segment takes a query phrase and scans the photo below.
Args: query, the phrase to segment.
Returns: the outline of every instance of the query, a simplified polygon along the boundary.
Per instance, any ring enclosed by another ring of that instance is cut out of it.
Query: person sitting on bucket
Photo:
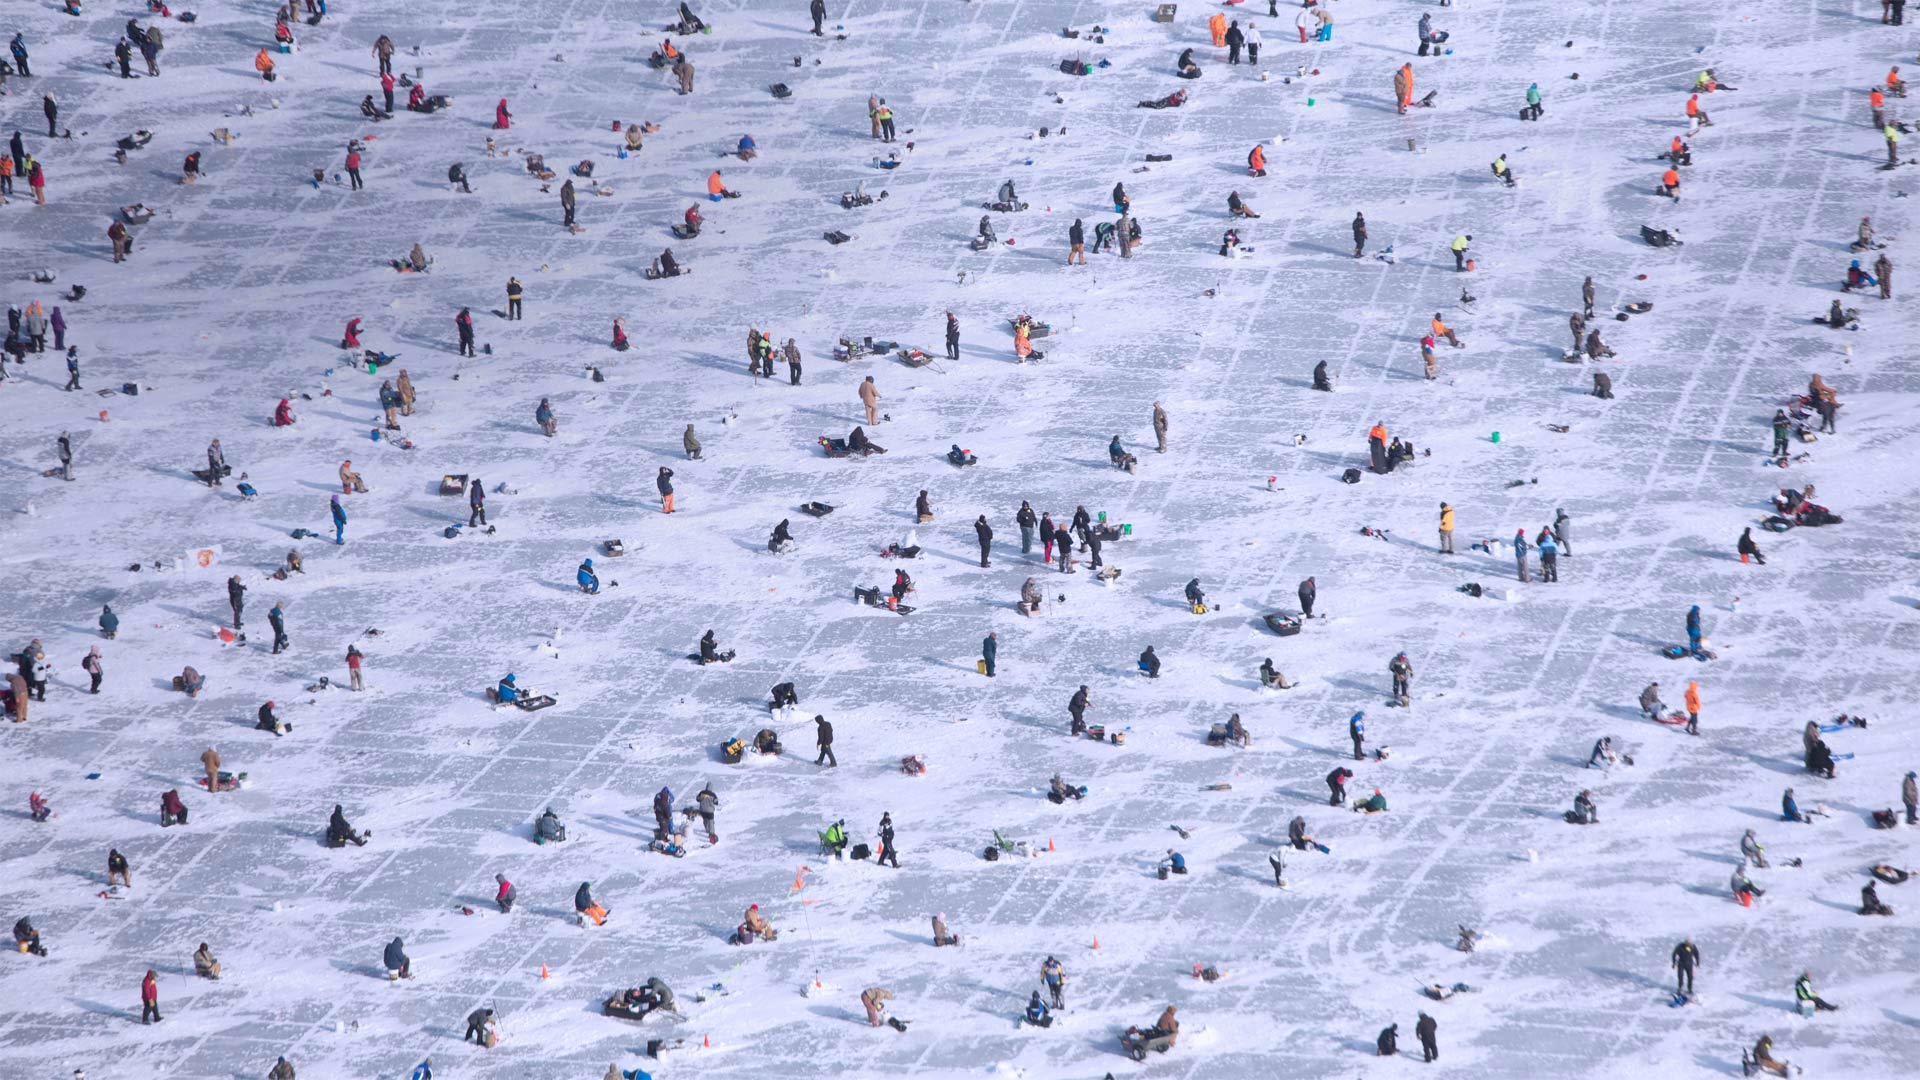
[[[510,704],[522,699],[528,696],[528,692],[516,686],[516,674],[510,673],[499,681],[496,693],[500,702]]]
[[[599,590],[599,584],[591,558],[586,558],[577,571],[577,581],[582,592],[596,595]]]

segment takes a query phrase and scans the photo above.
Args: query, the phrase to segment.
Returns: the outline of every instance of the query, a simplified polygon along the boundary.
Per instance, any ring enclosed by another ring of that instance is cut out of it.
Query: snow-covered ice
[[[429,1056],[439,1077],[596,1080],[610,1062],[674,1077],[1385,1077],[1411,1069],[1417,1011],[1438,1018],[1441,1076],[1728,1075],[1763,1031],[1785,1059],[1822,1075],[1912,1076],[1920,1050],[1919,899],[1889,884],[1890,920],[1855,915],[1867,866],[1914,862],[1914,831],[1870,828],[1917,760],[1909,676],[1916,654],[1916,323],[1907,294],[1914,173],[1886,172],[1866,93],[1914,43],[1866,4],[1337,3],[1334,41],[1301,45],[1289,9],[1185,3],[1166,25],[1144,4],[867,0],[831,8],[820,40],[798,2],[705,5],[691,98],[648,64],[672,5],[339,3],[262,84],[251,60],[272,35],[271,3],[168,19],[159,81],[120,81],[104,66],[131,10],[92,0],[81,17],[21,4],[0,29],[25,32],[35,77],[7,79],[6,115],[49,177],[42,209],[21,177],[0,216],[8,304],[61,306],[86,390],[70,393],[52,345],[0,384],[10,477],[0,488],[8,654],[38,637],[55,672],[46,702],[3,732],[0,917],[30,916],[52,952],[0,965],[0,1076],[261,1076],[282,1053],[307,1077],[400,1078]],[[1123,577],[1059,576],[1018,553],[1020,500],[1065,519],[1080,505],[1134,530],[1102,553]],[[1844,402],[1838,426],[1784,472],[1765,463],[1771,416],[1819,372]],[[1835,297],[1859,218],[1870,215],[1897,270],[1893,301],[1857,292],[1858,332],[1810,324]],[[718,842],[674,859],[645,852],[656,790],[689,807],[703,782],[719,793]],[[364,122],[378,35],[451,111]],[[1697,71],[1723,75],[1677,206],[1651,194]],[[1732,554],[1778,488],[1811,484],[1845,524],[1759,536],[1764,568]],[[1325,805],[1356,708],[1390,759],[1348,763],[1392,808],[1369,818]],[[1110,221],[1113,183],[1125,181],[1146,246],[1064,266],[1069,224]],[[1572,520],[1559,585],[1518,585],[1506,539],[1554,520]],[[1592,398],[1589,366],[1558,362],[1590,273],[1616,399]],[[785,757],[723,765],[719,745],[763,727],[768,687],[795,681]],[[946,310],[963,324],[959,362],[833,361],[835,340],[870,336],[939,354]],[[902,868],[820,858],[815,834],[839,818],[865,844],[890,810]],[[654,974],[675,988],[684,1017],[633,1024],[599,1015],[603,998]],[[804,384],[741,382],[749,325],[805,354]],[[829,461],[815,443],[863,421],[856,384],[879,386],[883,457]],[[1830,782],[1800,769],[1800,726],[1849,712],[1874,722],[1826,736],[1847,759]],[[1046,1032],[1015,1025],[1047,954],[1066,964],[1068,1011]],[[1674,708],[1691,678],[1704,698],[1699,739],[1640,719],[1634,698],[1653,679]],[[1172,1053],[1135,1066],[1116,1037],[1176,1004],[1185,1030]],[[1349,487],[1376,421],[1432,455]],[[1213,10],[1261,26],[1261,66],[1229,67],[1204,27]],[[1704,953],[1699,1005],[1669,1010],[1669,950],[1690,934]],[[1748,827],[1774,861],[1750,910],[1726,888]],[[1067,737],[1066,699],[1083,682],[1124,747]],[[405,367],[419,410],[377,442],[379,382]],[[444,474],[484,477],[493,535],[463,528],[465,500],[436,493]],[[508,671],[560,703],[536,714],[491,709],[483,693]],[[1003,244],[968,250],[983,204],[1011,177],[1030,210],[991,216]],[[1262,625],[1312,575],[1321,617],[1284,639]],[[900,566],[918,585],[907,618],[852,602]],[[1332,854],[1288,851],[1286,891],[1265,862],[1298,813]],[[337,548],[326,517],[344,459],[366,479]],[[1437,311],[1465,342],[1423,380],[1418,340]],[[578,181],[579,236],[561,230],[557,185],[585,158],[610,197]],[[119,206],[154,207],[122,266],[102,234]],[[1008,317],[1050,320],[1043,362],[1015,366]],[[355,316],[366,347],[400,355],[379,377],[353,370],[337,342]],[[1718,661],[1664,660],[1696,603]],[[1395,115],[1389,80],[1406,61],[1439,106]],[[875,555],[906,535],[922,488],[936,511],[913,562]],[[245,646],[220,643],[230,574],[248,584]],[[908,1032],[865,1027],[859,992],[887,986]],[[208,746],[247,786],[213,798],[193,784]],[[1416,670],[1410,709],[1386,708],[1388,659],[1404,649]],[[1804,969],[1843,1012],[1797,1018],[1791,983]],[[1238,223],[1247,258],[1217,255],[1234,189],[1262,216]],[[373,842],[329,851],[319,837],[335,802]],[[782,931],[777,943],[726,944],[752,902]],[[235,474],[217,491],[190,478],[216,435]],[[601,929],[575,925],[571,896],[584,880],[613,914]],[[460,1044],[465,1015],[496,1007],[501,1045]],[[365,692],[303,689],[345,675],[349,643],[366,653]],[[404,936],[418,977],[389,986],[380,949]],[[1413,56],[1419,13],[1452,34],[1445,57]],[[867,138],[868,94],[897,111],[897,144]],[[466,305],[489,352],[458,358],[451,320]],[[838,770],[812,765],[814,714],[834,722]],[[1785,787],[1831,813],[1810,826],[1779,821]],[[704,668],[685,659],[709,627],[738,660]],[[1581,768],[1603,733],[1635,759],[1604,773]],[[101,899],[108,848],[130,858],[133,887]],[[1440,501],[1458,509],[1457,556],[1433,554]],[[1207,728],[1239,712],[1251,747],[1208,747]],[[153,968],[165,1021],[138,1026],[140,976]],[[691,277],[646,282],[646,264],[670,243]],[[531,822],[551,805],[573,838],[535,847]],[[1603,824],[1576,830],[1560,816],[1589,787]],[[176,787],[192,823],[160,831],[157,800]],[[625,161],[613,121],[660,124]],[[283,739],[252,728],[269,698],[295,726]],[[271,656],[265,614],[279,603],[293,649]],[[1091,794],[1063,807],[1043,797],[1055,771]],[[1044,618],[1013,608],[1029,574],[1047,591]],[[1039,854],[984,861],[995,828]],[[1254,669],[1267,656],[1300,688],[1262,691]],[[41,477],[71,431],[76,480]],[[659,514],[654,473],[673,468],[679,511]],[[697,203],[708,228],[684,243],[666,229]],[[417,241],[435,260],[425,276],[390,270]],[[351,137],[366,139],[360,193],[342,173]],[[226,977],[197,980],[189,956],[206,941]],[[1466,232],[1478,269],[1456,275],[1446,244]],[[107,675],[94,698],[79,662],[98,643]],[[525,283],[525,320],[503,319],[508,276]],[[995,529],[992,569],[977,567],[976,515]],[[997,678],[974,671],[987,632],[1000,633]],[[209,678],[197,700],[169,689],[185,664]],[[1106,465],[1114,434],[1141,460],[1134,476]],[[1170,413],[1170,452],[1153,453],[1152,403]],[[1402,1060],[1371,1056],[1386,1025],[1400,1023]],[[113,139],[140,128],[155,138],[117,165]],[[1214,610],[1190,615],[1180,587],[1197,575]],[[798,550],[769,556],[765,537],[786,517]],[[40,137],[46,91],[72,141]],[[1419,988],[1460,981],[1481,992],[1432,1003]],[[1153,867],[1173,847],[1193,873],[1161,882]],[[1367,214],[1369,256],[1350,259],[1353,212]],[[1517,119],[1529,81],[1546,94],[1540,122]],[[1640,225],[1679,230],[1684,247],[1647,247]],[[492,907],[495,873],[519,889],[511,916]],[[589,556],[605,587],[587,598],[572,577]],[[1150,683],[1133,661],[1151,643],[1166,669]],[[1176,111],[1135,107],[1180,88],[1194,99]],[[532,422],[543,395],[559,414],[551,441]],[[1487,935],[1471,956],[1451,949],[1460,924]],[[1270,176],[1247,177],[1245,154],[1263,139]],[[93,631],[102,603],[123,619],[115,641]],[[1499,187],[1488,163],[1505,152],[1521,186]],[[931,949],[935,911],[965,945]],[[713,167],[743,198],[705,201]],[[57,817],[30,822],[27,793],[46,793]],[[560,172],[544,194],[522,151]],[[307,572],[270,580],[291,547]],[[1172,77],[1191,46],[1204,78]],[[648,1037],[686,1042],[648,1063]],[[297,425],[268,423],[289,391]],[[1337,392],[1307,389],[1325,360]],[[607,347],[618,315],[635,348]],[[177,184],[192,149],[206,175]],[[749,132],[760,157],[725,156]]]

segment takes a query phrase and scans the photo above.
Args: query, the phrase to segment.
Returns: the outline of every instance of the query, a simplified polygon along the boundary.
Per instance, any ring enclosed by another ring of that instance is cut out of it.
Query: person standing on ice
[[[1701,965],[1700,951],[1689,936],[1673,948],[1671,956],[1671,966],[1676,974],[1676,993],[1691,996],[1694,991],[1694,978]]]
[[[157,1002],[157,975],[153,969],[147,969],[141,984],[142,1015],[141,1020],[142,1024],[159,1023],[162,1019]]]
[[[1040,971],[1043,985],[1049,993],[1052,1008],[1061,1009],[1065,1008],[1064,995],[1064,969],[1056,958],[1050,955],[1043,962]]]
[[[1362,212],[1356,212],[1352,225],[1352,230],[1354,242],[1354,258],[1358,259],[1362,257],[1368,237],[1368,229]]]
[[[1364,760],[1363,748],[1365,737],[1364,711],[1357,711],[1350,717],[1349,726],[1349,735],[1352,742],[1354,760]]]
[[[819,753],[814,764],[818,765],[825,764],[829,767],[837,767],[837,759],[833,751],[833,726],[823,715],[817,715],[814,719],[816,726],[816,743]]]
[[[1523,527],[1517,530],[1512,542],[1516,559],[1518,579],[1521,583],[1528,583],[1530,579],[1528,571],[1528,547]]]
[[[463,306],[455,318],[458,341],[458,355],[465,357],[475,357],[475,338],[470,308]]]
[[[1702,637],[1700,607],[1696,604],[1691,607],[1686,618],[1686,628],[1689,641],[1689,652],[1698,653],[1701,648]]]
[[[344,529],[348,519],[340,500],[340,496],[336,494],[331,497],[331,514],[336,533],[336,545],[342,545],[344,541]]]
[[[977,517],[974,527],[980,549],[980,566],[985,569],[991,566],[989,558],[993,536],[993,532],[983,513]]]
[[[811,0],[809,11],[813,24],[812,34],[817,37],[824,37],[822,28],[827,9],[823,0]]]
[[[672,483],[673,471],[669,468],[663,466],[659,468],[656,480],[656,486],[662,501],[662,513],[671,515],[675,510],[674,489]]]
[[[1262,40],[1256,25],[1250,18],[1244,32],[1244,39],[1247,50],[1247,60],[1249,65],[1257,66],[1259,62],[1258,57]]]
[[[984,674],[990,678],[995,677],[996,671],[997,649],[997,632],[992,632],[982,641],[982,661],[985,669]]]

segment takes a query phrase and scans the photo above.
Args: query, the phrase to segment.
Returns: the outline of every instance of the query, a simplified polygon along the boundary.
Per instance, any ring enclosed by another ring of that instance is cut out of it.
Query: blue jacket
[[[1186,861],[1181,853],[1175,852],[1170,855],[1170,859],[1171,867],[1177,871],[1183,871],[1186,867]]]
[[[1544,559],[1550,556],[1557,556],[1557,547],[1551,535],[1544,537],[1538,547],[1540,556]]]
[[[757,148],[755,142],[750,135],[743,135],[738,144],[738,149],[743,151]]]
[[[347,520],[347,516],[342,506],[338,502],[331,504],[331,512],[334,521],[339,524],[344,524]]]
[[[1364,711],[1354,713],[1350,720],[1350,736],[1354,738],[1358,738],[1364,735],[1365,730],[1364,719]]]
[[[582,587],[597,584],[597,577],[589,565],[584,564],[577,570],[577,581]]]
[[[510,675],[501,680],[497,689],[497,695],[501,701],[510,703],[515,701],[526,694],[514,684],[514,676]]]
[[[1692,605],[1686,619],[1686,624],[1689,635],[1696,637],[1700,635],[1700,609],[1698,605]]]
[[[1784,820],[1798,820],[1800,816],[1796,802],[1791,794],[1783,795],[1782,810]]]
[[[1026,1013],[1026,1017],[1029,1022],[1038,1023],[1045,1019],[1049,1011],[1046,1005],[1036,995],[1030,1001]]]

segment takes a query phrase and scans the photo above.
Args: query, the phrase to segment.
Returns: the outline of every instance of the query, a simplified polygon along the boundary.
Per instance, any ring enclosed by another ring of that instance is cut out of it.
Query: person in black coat
[[[817,36],[824,36],[822,27],[826,13],[826,8],[824,0],[811,0],[810,7],[810,13],[813,23],[812,35]]]
[[[959,360],[960,327],[956,316],[950,311],[946,313],[947,318],[945,334],[945,340],[948,358],[955,361]]]
[[[1397,1024],[1393,1024],[1379,1033],[1376,1042],[1376,1055],[1384,1057],[1397,1056]]]
[[[1084,713],[1090,704],[1088,687],[1083,683],[1071,697],[1068,706],[1072,721],[1073,734],[1078,734],[1085,730]]]
[[[1326,776],[1326,783],[1330,790],[1329,805],[1334,806],[1345,805],[1346,797],[1345,781],[1354,775],[1353,771],[1343,766],[1336,768]]]
[[[390,972],[397,972],[400,978],[411,978],[410,960],[405,951],[403,939],[397,936],[386,945],[383,956],[386,969]]]
[[[327,843],[333,847],[343,847],[348,841],[363,847],[368,835],[355,832],[345,818],[341,806],[337,803],[331,814],[327,828]]]
[[[926,523],[935,519],[930,506],[928,492],[923,488],[918,494],[915,503],[915,514],[917,523]]]
[[[1245,36],[1235,19],[1223,37],[1229,49],[1229,65],[1237,65],[1240,61],[1240,52],[1245,40]]]
[[[1016,513],[1016,525],[1020,528],[1022,544],[1021,553],[1025,555],[1031,554],[1031,549],[1037,518],[1028,501],[1023,500],[1019,509]]]
[[[470,479],[468,487],[470,513],[469,528],[477,524],[483,526],[487,524],[486,516],[484,483],[477,476]]]
[[[673,472],[670,468],[662,467],[658,471],[656,485],[662,500],[663,513],[670,514],[674,512],[674,489],[672,483]]]
[[[1071,534],[1066,526],[1057,526],[1053,535],[1053,542],[1062,573],[1073,573],[1071,563],[1072,541]]]
[[[672,831],[673,797],[669,788],[664,787],[654,796],[652,807],[661,839],[670,838]]]
[[[1430,1063],[1436,1060],[1438,1056],[1436,1036],[1437,1024],[1431,1016],[1421,1012],[1416,1027],[1416,1034],[1420,1041],[1425,1061]]]
[[[1158,679],[1160,671],[1160,662],[1150,644],[1143,652],[1139,659],[1140,669],[1150,678]]]
[[[1076,218],[1069,230],[1070,251],[1068,265],[1073,265],[1077,254],[1081,265],[1085,265],[1085,229],[1081,219]]]
[[[1325,360],[1320,360],[1313,369],[1312,382],[1312,389],[1318,391],[1331,392],[1332,390]]]
[[[819,754],[816,758],[815,765],[826,764],[830,767],[837,767],[837,758],[832,750],[833,730],[831,723],[822,715],[817,715],[814,719],[816,726],[816,744],[819,749]]]
[[[285,631],[284,614],[281,608],[276,604],[269,612],[268,618],[274,637],[272,648],[272,653],[276,655],[290,647],[290,639]]]
[[[1313,618],[1313,606],[1317,593],[1314,579],[1310,577],[1299,584],[1298,594],[1304,618],[1309,619]]]
[[[700,663],[705,664],[719,662],[721,658],[717,648],[717,642],[714,630],[708,629],[700,640],[698,646]]]
[[[882,847],[880,855],[876,860],[876,865],[891,864],[895,869],[899,868],[895,843],[895,832],[890,813],[884,811],[879,827],[879,834]]]
[[[980,549],[980,567],[985,568],[990,566],[989,557],[993,535],[991,528],[983,514],[978,516],[974,526]]]
[[[793,539],[789,530],[789,519],[782,519],[776,526],[771,535],[768,544],[768,551],[777,553],[782,550],[782,545],[792,545]]]
[[[1765,565],[1764,557],[1751,535],[1751,527],[1744,529],[1737,542],[1737,550],[1743,563],[1747,562],[1749,558],[1761,565]]]
[[[238,575],[233,575],[227,583],[230,606],[234,617],[234,628],[238,631],[242,626],[242,615],[246,587],[240,580]]]

